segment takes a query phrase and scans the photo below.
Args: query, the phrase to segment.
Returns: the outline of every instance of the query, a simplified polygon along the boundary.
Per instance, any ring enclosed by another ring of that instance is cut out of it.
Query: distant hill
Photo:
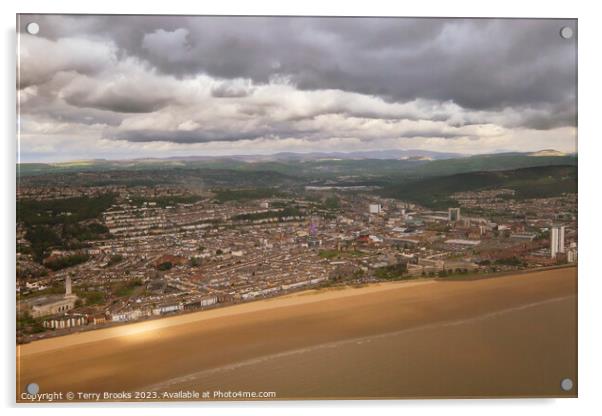
[[[249,162],[277,162],[300,161],[335,160],[385,159],[398,159],[425,158],[425,160],[432,160],[453,158],[466,156],[458,153],[432,151],[415,149],[413,150],[387,149],[383,150],[358,151],[350,152],[311,152],[307,153],[287,152],[282,152],[266,155],[233,155],[225,157],[204,156],[172,157],[167,160],[193,161],[203,161],[221,159],[226,159]],[[166,160],[168,159],[154,159],[157,160]]]
[[[534,157],[530,154],[520,153],[501,153],[497,154],[477,155],[474,156],[441,160],[435,160],[419,166],[412,172],[417,175],[426,176],[436,176],[449,175],[467,172],[492,171],[525,168],[530,167],[556,165],[577,165],[577,155],[557,155],[553,156],[545,155]]]
[[[549,150],[533,153],[504,153],[469,156],[455,154],[423,151],[406,151],[385,150],[379,151],[342,153],[312,153],[308,154],[284,153],[269,156],[191,157],[159,159],[150,158],[120,161],[97,160],[60,163],[24,163],[17,165],[17,172],[20,177],[57,173],[62,174],[85,172],[130,171],[211,170],[227,170],[251,172],[274,172],[286,175],[302,176],[308,179],[333,179],[347,176],[362,179],[386,178],[442,176],[468,172],[503,170],[552,165],[577,165],[577,155],[564,155],[559,152]]]
[[[233,169],[181,168],[167,169],[108,170],[97,172],[80,172],[76,174],[69,172],[56,172],[51,175],[36,175],[24,176],[22,180],[32,185],[43,186],[144,186],[169,185],[184,185],[188,187],[196,187],[201,189],[274,187],[281,186],[290,187],[303,186],[305,182],[302,178],[273,171],[245,171]]]
[[[134,170],[184,168],[205,168],[228,169],[263,170],[270,167],[292,163],[349,161],[370,160],[423,160],[421,161],[455,158],[465,156],[457,153],[418,150],[392,150],[361,151],[353,152],[320,152],[302,153],[284,152],[268,155],[199,156],[184,156],[164,158],[145,158],[126,160],[105,160],[101,159],[51,163],[23,163],[18,166],[19,174],[24,176],[57,172],[95,171],[100,170]],[[279,171],[287,170],[281,166]]]
[[[565,156],[568,154],[552,149],[546,149],[535,152],[529,153],[528,156],[537,157],[560,157]]]
[[[577,167],[568,165],[559,165],[555,166],[542,166],[499,171],[481,171],[426,178],[387,186],[381,192],[382,196],[411,201],[433,208],[443,208],[454,205],[454,201],[450,199],[450,195],[457,192],[502,188],[515,189],[517,199],[559,196],[564,193],[577,193]]]

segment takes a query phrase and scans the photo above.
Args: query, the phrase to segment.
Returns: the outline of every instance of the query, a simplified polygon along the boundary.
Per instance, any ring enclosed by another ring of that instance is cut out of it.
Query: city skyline
[[[413,149],[469,154],[554,149],[567,153],[576,153],[576,39],[564,40],[558,33],[562,26],[576,27],[575,20],[365,18],[24,15],[20,17],[18,83],[19,115],[19,162],[56,162],[87,159],[126,159],[152,157],[216,156],[258,154]],[[40,32],[34,36],[24,30],[29,21],[39,22]],[[44,56],[44,65],[36,65],[34,57]]]

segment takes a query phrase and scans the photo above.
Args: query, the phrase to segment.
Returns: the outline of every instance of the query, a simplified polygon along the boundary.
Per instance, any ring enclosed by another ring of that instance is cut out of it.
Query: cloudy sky
[[[420,149],[471,154],[514,150],[527,151],[551,148],[567,152],[576,152],[576,39],[565,40],[558,34],[563,26],[576,27],[576,21],[548,20],[348,18],[185,17],[179,16],[20,16],[18,75],[18,98],[20,102],[20,161],[61,161],[100,158],[119,159],[200,155],[267,154],[285,151],[349,151],[383,149]],[[40,24],[40,32],[35,36],[27,34],[24,27],[32,20]]]

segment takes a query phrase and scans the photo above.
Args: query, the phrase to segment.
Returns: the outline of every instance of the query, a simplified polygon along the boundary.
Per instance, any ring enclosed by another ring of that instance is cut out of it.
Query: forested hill
[[[390,185],[380,191],[383,196],[416,202],[428,207],[437,208],[445,207],[454,205],[454,201],[450,199],[450,195],[457,192],[482,190],[486,189],[503,188],[515,190],[517,199],[559,196],[564,193],[577,193],[577,167],[569,165],[557,165],[555,166],[542,166],[500,171],[484,171],[464,173],[444,176],[431,177]]]

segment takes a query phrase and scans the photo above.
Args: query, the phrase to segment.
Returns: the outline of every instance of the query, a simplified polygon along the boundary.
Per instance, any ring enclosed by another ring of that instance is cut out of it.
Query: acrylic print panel
[[[34,402],[448,398],[471,397],[577,397],[577,115],[576,110],[577,20],[565,19],[339,18],[308,17],[19,15],[18,25],[17,306],[17,402]]]

